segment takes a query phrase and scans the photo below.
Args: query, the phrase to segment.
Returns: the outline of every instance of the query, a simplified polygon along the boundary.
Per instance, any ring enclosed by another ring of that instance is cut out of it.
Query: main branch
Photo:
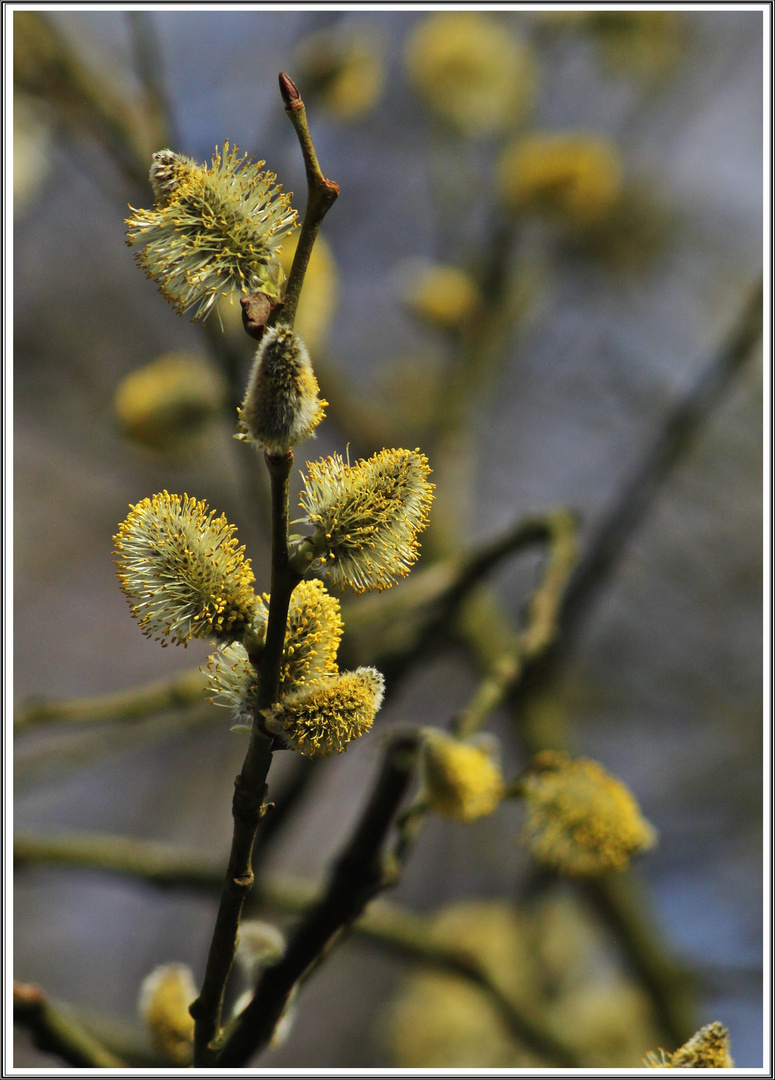
[[[201,993],[190,1009],[195,1021],[195,1065],[201,1066],[211,1065],[217,1052],[225,989],[236,951],[239,923],[244,902],[253,884],[252,856],[258,826],[265,810],[266,779],[272,758],[272,741],[256,720],[241,773],[236,779],[232,808],[234,824],[231,850]],[[277,458],[265,455],[272,486],[272,552],[271,593],[265,650],[259,659],[251,657],[258,674],[258,709],[267,708],[277,700],[287,615],[291,593],[299,579],[288,570],[288,483],[294,455],[290,452],[285,457]]]

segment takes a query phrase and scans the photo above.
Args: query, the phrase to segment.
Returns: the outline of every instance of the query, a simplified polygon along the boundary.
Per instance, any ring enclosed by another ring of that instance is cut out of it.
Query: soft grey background
[[[762,1066],[762,842],[762,374],[760,356],[749,363],[665,486],[612,583],[596,604],[559,689],[576,751],[595,757],[630,784],[662,839],[641,866],[661,926],[679,956],[706,976],[697,1018],[728,1025],[738,1067]],[[587,531],[632,471],[672,402],[684,391],[727,331],[760,269],[762,246],[762,13],[734,11],[686,14],[686,54],[671,80],[647,95],[633,79],[605,75],[590,48],[573,40],[553,47],[543,61],[536,123],[550,127],[594,127],[618,139],[630,178],[656,193],[675,223],[659,256],[639,274],[614,275],[569,259],[552,262],[539,299],[483,414],[470,538],[487,538],[524,512],[567,503],[581,510]],[[217,434],[210,459],[191,467],[144,459],[119,438],[112,423],[112,394],[121,377],[168,348],[201,347],[197,329],[174,315],[136,269],[123,240],[125,204],[137,196],[87,140],[53,142],[51,170],[37,199],[15,223],[14,701],[113,691],[205,661],[206,646],[164,650],[142,637],[115,582],[111,538],[130,503],[165,487],[205,498],[236,523],[253,551],[259,587],[268,587],[258,528],[241,501],[228,424]],[[431,340],[401,312],[391,275],[399,258],[419,254],[454,258],[454,248],[440,245],[428,157],[427,118],[404,84],[400,50],[415,13],[202,12],[155,13],[181,150],[203,160],[226,137],[267,160],[288,189],[303,191],[297,147],[282,115],[275,75],[293,68],[293,47],[308,30],[343,17],[379,31],[389,60],[388,90],[380,113],[355,126],[312,116],[322,168],[343,187],[325,230],[339,265],[342,296],[328,345],[363,394],[391,359]],[[53,995],[131,1019],[141,979],[156,963],[177,958],[201,973],[216,902],[167,894],[122,880],[40,869],[17,875],[15,976],[42,983]],[[230,788],[245,748],[223,720],[182,735],[126,746],[126,735],[101,732],[77,745],[110,751],[94,769],[76,769],[54,752],[18,780],[16,822],[23,827],[95,829],[184,843],[225,857],[230,835]],[[350,943],[312,980],[289,1044],[260,1063],[275,1067],[376,1067],[386,1062],[372,1035],[376,1013],[404,969],[361,944]],[[510,808],[466,831],[432,821],[395,897],[424,910],[459,897],[507,894],[514,886],[513,837],[517,818]],[[271,855],[276,866],[311,877],[321,875],[357,814],[378,759],[378,736],[324,766],[298,821]],[[385,723],[405,717],[443,724],[473,690],[474,674],[453,655],[416,674],[389,708]],[[123,12],[54,15],[87,62],[131,81],[131,47]],[[517,613],[527,583],[516,568],[497,578],[509,608]],[[344,449],[332,428],[310,454]],[[48,737],[20,740],[21,759],[31,759]],[[476,244],[477,221],[458,222],[468,246]],[[517,32],[534,33],[528,16],[514,14]],[[26,1048],[18,1065],[51,1061]]]

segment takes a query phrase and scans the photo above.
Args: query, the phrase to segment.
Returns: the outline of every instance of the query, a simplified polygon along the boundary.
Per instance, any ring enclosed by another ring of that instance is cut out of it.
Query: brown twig
[[[219,861],[173,845],[104,834],[66,834],[43,836],[21,833],[14,838],[14,862],[18,866],[29,864],[55,865],[130,875],[164,888],[183,888],[211,892],[221,887],[222,877]],[[567,1049],[554,1044],[535,1019],[527,1017],[495,984],[487,970],[473,957],[436,940],[432,933],[433,920],[397,904],[380,899],[368,907],[351,925],[354,933],[405,957],[457,975],[480,988],[517,1036],[559,1063],[570,1062]],[[319,901],[320,891],[317,886],[301,880],[274,875],[257,881],[250,898],[250,911],[266,908],[299,915],[307,912]],[[406,834],[399,816],[395,826],[402,836]],[[393,869],[388,861],[384,871],[389,875]],[[419,827],[422,819],[415,813],[413,819]]]
[[[306,111],[298,89],[287,74],[281,73],[279,77],[280,89],[287,113],[297,134],[304,161],[307,183],[307,206],[285,293],[285,304],[275,309],[269,321],[272,326],[278,322],[293,326],[299,299],[309,261],[319,229],[324,217],[339,195],[339,185],[325,178],[321,171],[306,119]]]
[[[386,885],[383,847],[397,809],[413,776],[418,747],[418,734],[410,732],[394,735],[387,747],[381,772],[364,813],[353,836],[335,865],[325,894],[298,926],[292,935],[282,959],[264,972],[252,1000],[237,1021],[216,1061],[217,1067],[242,1067],[261,1049],[267,1045],[296,985],[326,954],[341,931],[358,917],[370,899]]]
[[[38,1049],[55,1054],[67,1064],[76,1068],[116,1069],[126,1067],[126,1063],[106,1049],[98,1040],[71,1018],[66,1016],[61,1007],[52,1003],[40,986],[13,981],[13,1022],[27,1029],[30,1033],[34,1044]]]

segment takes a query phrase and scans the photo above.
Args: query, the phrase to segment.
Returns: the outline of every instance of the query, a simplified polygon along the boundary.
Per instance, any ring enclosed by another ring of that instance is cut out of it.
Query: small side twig
[[[107,721],[132,722],[141,720],[151,715],[173,709],[184,709],[195,703],[203,701],[208,679],[198,669],[187,671],[167,679],[155,681],[126,691],[85,698],[31,702],[14,711],[13,722],[15,732],[46,724],[70,723],[75,724],[97,723]]]
[[[222,873],[218,861],[173,845],[104,834],[61,834],[47,837],[23,832],[14,838],[14,861],[16,865],[59,865],[135,876],[161,887],[213,892],[222,885]],[[434,940],[431,919],[398,904],[381,899],[367,908],[352,924],[352,932],[403,956],[459,976],[480,987],[517,1036],[554,1061],[572,1066],[569,1050],[552,1041],[535,1018],[529,1018],[502,992],[476,958]],[[274,876],[258,880],[249,899],[250,911],[266,908],[296,915],[308,913],[320,900],[319,886],[298,879]],[[384,873],[394,879],[398,863],[402,866],[412,841],[423,820],[416,805],[396,820],[397,839],[392,860],[387,860]]]
[[[319,229],[324,217],[339,195],[339,185],[325,178],[321,171],[307,122],[305,108],[297,87],[287,74],[279,73],[279,84],[286,111],[296,131],[304,161],[307,183],[307,205],[299,239],[286,289],[284,305],[277,307],[270,318],[270,323],[280,322],[292,326],[294,322],[299,299],[310,257]]]
[[[13,981],[13,1021],[30,1032],[34,1045],[41,1050],[55,1054],[67,1064],[76,1068],[116,1069],[126,1067],[126,1063],[109,1051],[73,1019],[66,1016],[61,1008],[52,1003],[40,986]]]
[[[325,894],[298,926],[289,941],[282,959],[264,972],[252,1000],[237,1021],[216,1061],[218,1067],[240,1067],[245,1065],[255,1053],[267,1045],[296,985],[328,951],[343,929],[353,922],[368,902],[386,885],[383,846],[396,812],[413,776],[419,742],[417,733],[396,734],[388,744],[381,772],[368,804],[352,838],[335,865]]]
[[[545,525],[550,545],[548,557],[540,585],[529,601],[527,625],[518,635],[515,642],[495,658],[468,706],[454,719],[454,731],[458,737],[465,738],[475,733],[494,709],[503,702],[522,677],[528,663],[542,654],[554,641],[559,629],[558,615],[567,584],[577,559],[576,527],[573,515],[566,511],[560,511],[546,519]]]

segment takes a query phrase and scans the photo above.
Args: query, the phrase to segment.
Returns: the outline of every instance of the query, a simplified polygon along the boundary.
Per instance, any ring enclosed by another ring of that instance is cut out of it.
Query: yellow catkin
[[[458,11],[435,13],[420,21],[408,39],[405,56],[410,83],[436,116],[465,135],[488,134],[506,129],[520,121],[531,103],[535,81],[533,57],[526,45],[510,35],[508,23],[500,22],[485,12]]]
[[[379,41],[376,36],[364,31],[339,30],[335,28],[315,32],[303,40],[297,50],[294,72],[298,71],[299,84],[305,87],[305,98],[316,99],[326,111],[340,121],[358,121],[373,111],[381,96],[385,80],[385,66]]]
[[[685,1044],[672,1053],[667,1053],[663,1050],[647,1054],[643,1063],[650,1068],[734,1068],[734,1062],[730,1054],[728,1031],[720,1022],[716,1021],[702,1028]]]
[[[311,542],[332,585],[359,593],[390,588],[397,578],[406,576],[419,556],[418,533],[427,526],[434,485],[428,482],[430,471],[426,457],[417,450],[401,450],[381,450],[369,460],[361,460],[351,467],[337,454],[322,461],[309,463],[300,503],[306,514],[305,521],[316,529]]]
[[[289,608],[279,691],[284,694],[301,686],[338,672],[336,658],[343,631],[339,600],[327,592],[321,581],[301,581],[293,592]]]
[[[369,731],[384,696],[384,678],[375,668],[363,667],[306,685],[287,695],[271,709],[264,712],[264,720],[267,730],[283,739],[290,748],[310,758],[344,752],[349,743]]]
[[[169,150],[161,151],[155,157],[151,173],[156,202],[152,210],[133,210],[127,221],[127,244],[141,248],[135,256],[139,265],[157,284],[163,296],[181,314],[193,311],[193,319],[205,320],[222,295],[233,299],[235,293],[249,294],[261,290],[278,297],[283,277],[276,251],[287,234],[295,227],[296,214],[273,173],[260,171],[264,163],[254,161],[226,141],[221,153],[217,148],[210,166],[199,165]]]
[[[538,133],[518,139],[503,151],[497,169],[497,184],[501,200],[506,207],[517,212],[538,214],[577,226],[587,226],[602,220],[618,202],[622,188],[622,168],[620,156],[613,144],[603,136],[588,132],[577,131],[556,133]]]
[[[633,855],[654,845],[656,838],[655,830],[643,817],[631,792],[597,763],[587,759],[571,760],[567,755],[547,750],[535,758],[521,786],[527,806],[528,816],[523,832],[523,838],[537,860],[569,876],[594,876],[625,867]]]
[[[293,592],[289,607],[279,685],[280,699],[301,687],[339,673],[336,658],[343,631],[339,601],[326,591],[322,581],[301,581]],[[267,607],[259,600],[253,624],[241,643],[235,642],[220,649],[209,658],[207,669],[213,703],[229,709],[232,715],[232,731],[251,732],[256,713],[258,684],[256,671],[248,657],[248,649],[259,654],[263,649],[266,632]],[[265,594],[264,598],[267,606],[271,598]]]
[[[257,602],[252,586],[254,579],[249,560],[244,558],[244,546],[239,548],[234,528],[223,515],[217,518],[204,501],[198,501],[188,496],[170,495],[166,490],[134,505],[114,538],[118,579],[144,635],[163,641],[186,645],[194,637],[226,642],[239,638],[252,622]]]
[[[493,813],[504,795],[504,783],[499,765],[486,747],[453,739],[439,731],[426,731],[422,755],[423,766],[424,793],[434,811],[442,816],[457,822],[466,824]]]
[[[601,61],[608,70],[624,77],[639,78],[646,81],[668,75],[680,58],[685,44],[682,12],[653,10],[649,11],[629,10],[610,11],[600,10],[543,12],[542,20],[547,28],[562,31],[580,31],[588,35],[595,44]]]
[[[197,993],[191,970],[187,966],[179,964],[166,964],[158,967],[143,981],[139,998],[138,1009],[147,1029],[154,1049],[166,1058],[176,1067],[182,1068],[192,1065],[194,1021],[188,1010]]]
[[[449,329],[456,329],[466,324],[476,312],[481,302],[481,297],[475,281],[466,271],[450,265],[429,263],[420,260],[411,262],[403,268],[402,296],[405,304],[412,313],[433,326]]]

